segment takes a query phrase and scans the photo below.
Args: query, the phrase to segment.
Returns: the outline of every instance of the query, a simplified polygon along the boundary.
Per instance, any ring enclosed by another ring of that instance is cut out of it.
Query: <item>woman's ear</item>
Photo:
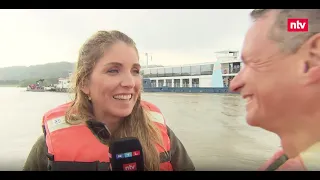
[[[87,81],[84,81],[81,86],[81,88],[80,88],[83,93],[87,95],[91,94],[90,93],[89,86]]]

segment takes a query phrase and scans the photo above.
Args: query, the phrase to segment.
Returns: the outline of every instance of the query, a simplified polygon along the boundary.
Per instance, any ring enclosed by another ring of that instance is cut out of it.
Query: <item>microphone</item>
[[[123,138],[112,141],[109,146],[109,155],[111,166],[112,171],[144,171],[144,162],[142,148],[140,141],[136,138],[132,137],[127,137],[129,138]]]

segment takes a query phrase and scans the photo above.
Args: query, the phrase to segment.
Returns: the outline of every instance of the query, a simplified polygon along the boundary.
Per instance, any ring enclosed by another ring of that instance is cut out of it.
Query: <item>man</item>
[[[246,120],[249,125],[259,127],[276,134],[280,137],[283,149],[276,153],[273,158],[260,169],[265,170],[320,170],[320,32],[320,9],[286,9],[282,10],[270,9],[259,9],[251,12],[253,23],[246,35],[242,52],[242,58],[244,66],[239,73],[232,81],[230,86],[230,90],[236,92],[240,92],[243,98],[247,100],[246,111],[247,111]],[[308,19],[308,32],[288,32],[287,25],[288,18],[304,18]]]

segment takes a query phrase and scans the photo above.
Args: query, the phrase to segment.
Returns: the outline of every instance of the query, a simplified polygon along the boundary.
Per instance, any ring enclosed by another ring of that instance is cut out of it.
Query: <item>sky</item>
[[[79,49],[86,39],[99,30],[118,30],[127,34],[136,42],[140,55],[141,64],[145,66],[146,62],[145,53],[149,53],[149,64],[166,65],[174,65],[195,63],[210,62],[215,61],[216,57],[215,52],[222,50],[241,50],[244,36],[250,24],[249,14],[251,9],[234,9],[166,10],[149,10],[145,9],[139,10],[65,10],[22,10],[2,9],[0,12],[0,21],[1,25],[0,32],[0,67],[17,66],[25,66],[55,62],[67,61],[72,62],[76,62]],[[150,56],[152,56],[152,61],[150,61]]]

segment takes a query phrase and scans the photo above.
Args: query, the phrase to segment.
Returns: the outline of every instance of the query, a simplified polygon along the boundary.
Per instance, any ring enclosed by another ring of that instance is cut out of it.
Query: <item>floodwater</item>
[[[279,148],[280,142],[277,136],[261,129],[248,126],[245,120],[245,111],[244,102],[239,95],[232,94],[190,94],[168,93],[144,93],[142,98],[155,104],[161,109],[167,120],[170,127],[176,135],[183,143],[195,165],[197,170],[255,170],[275,152]],[[69,101],[72,96],[66,93],[44,92],[27,92],[22,88],[0,87],[0,98],[1,102],[0,106],[2,118],[0,129],[0,140],[2,144],[0,152],[0,170],[21,170],[28,154],[32,146],[38,137],[42,135],[41,120],[43,113],[61,104]]]

